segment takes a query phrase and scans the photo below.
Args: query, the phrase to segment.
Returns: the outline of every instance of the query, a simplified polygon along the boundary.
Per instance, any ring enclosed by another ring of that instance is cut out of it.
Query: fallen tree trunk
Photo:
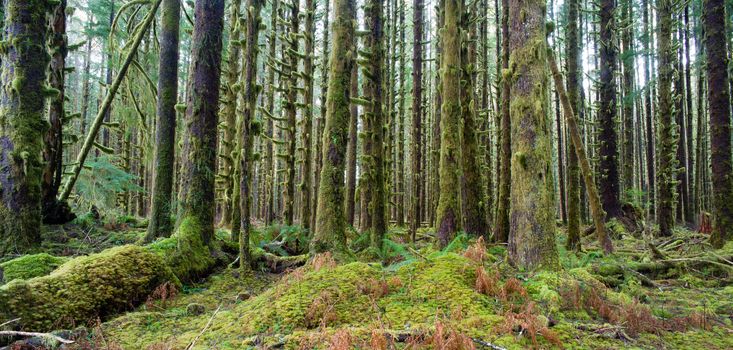
[[[40,331],[69,328],[99,318],[103,319],[130,309],[144,302],[160,286],[171,283],[179,288],[182,281],[190,281],[203,276],[227,259],[215,242],[211,247],[202,242],[199,225],[188,220],[182,222],[175,235],[147,246],[126,245],[109,249],[99,253],[70,260],[48,275],[25,280],[16,279],[0,287],[0,319],[19,319],[17,329]]]

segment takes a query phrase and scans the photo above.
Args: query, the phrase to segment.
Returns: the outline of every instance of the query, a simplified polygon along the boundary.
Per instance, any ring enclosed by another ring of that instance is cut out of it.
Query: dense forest
[[[0,51],[0,349],[622,349],[733,349],[733,336],[733,0],[2,0]]]

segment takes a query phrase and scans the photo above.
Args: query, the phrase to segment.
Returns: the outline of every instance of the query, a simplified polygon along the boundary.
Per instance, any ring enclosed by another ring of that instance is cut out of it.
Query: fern
[[[462,232],[455,237],[442,251],[443,253],[452,252],[457,252],[465,250],[468,246],[469,239],[467,234]]]

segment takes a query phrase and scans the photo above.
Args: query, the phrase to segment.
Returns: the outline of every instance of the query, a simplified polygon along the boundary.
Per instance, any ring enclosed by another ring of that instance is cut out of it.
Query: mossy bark
[[[350,91],[350,75],[353,64],[355,7],[355,0],[334,0],[333,41],[329,63],[330,69],[326,102],[327,111],[325,128],[323,138],[323,165],[319,187],[319,196],[315,232],[310,248],[313,253],[328,251],[334,252],[338,256],[346,251],[346,223],[343,211],[345,156],[348,133],[348,126],[350,115],[349,105],[351,96]]]
[[[579,0],[570,0],[566,6],[568,23],[566,29],[566,65],[567,73],[566,82],[569,102],[574,111],[581,111],[579,102],[580,90],[579,78],[581,73],[580,69],[579,38],[578,26],[579,12]],[[567,152],[567,198],[568,234],[566,245],[566,249],[577,251],[581,249],[580,240],[580,189],[578,159],[572,142],[566,142]]]
[[[557,250],[555,243],[555,192],[552,168],[552,145],[550,125],[548,118],[548,89],[547,54],[545,16],[546,4],[544,0],[509,0],[509,28],[512,34],[509,40],[510,55],[509,64],[511,84],[511,101],[510,105],[512,158],[511,163],[511,200],[509,246],[509,259],[516,266],[529,269],[540,268],[555,269],[559,266]]]
[[[500,243],[508,243],[509,231],[510,194],[511,188],[511,168],[510,164],[511,152],[511,139],[510,100],[511,82],[509,79],[509,60],[510,56],[509,47],[510,32],[508,28],[509,10],[509,0],[502,0],[501,46],[502,56],[501,61],[503,70],[500,82],[501,85],[499,119],[499,133],[498,178],[497,205],[494,235],[494,241]]]
[[[225,74],[226,83],[222,86],[224,105],[222,109],[222,115],[224,124],[223,137],[220,143],[220,156],[221,161],[219,177],[221,181],[223,196],[221,206],[221,217],[218,227],[230,227],[232,223],[232,215],[235,207],[234,202],[239,200],[234,195],[234,183],[240,181],[235,176],[235,164],[238,160],[234,156],[239,153],[236,151],[237,105],[237,96],[242,87],[239,81],[241,48],[240,41],[242,29],[239,24],[241,0],[234,0],[229,5],[229,36],[227,66]]]
[[[464,231],[470,235],[479,236],[487,234],[486,210],[484,200],[484,186],[482,176],[483,169],[481,160],[479,156],[478,135],[479,125],[476,120],[476,100],[473,86],[477,84],[476,73],[476,27],[472,19],[472,14],[475,13],[475,8],[471,11],[464,7],[461,15],[460,30],[466,38],[461,44],[460,53],[460,75],[460,105],[462,121],[462,139],[461,146],[463,174],[461,181],[461,202]]]
[[[316,214],[318,206],[319,196],[318,192],[320,185],[320,176],[323,160],[321,151],[323,147],[322,140],[326,111],[326,100],[328,85],[328,73],[329,69],[328,60],[330,46],[329,37],[330,27],[329,23],[331,14],[330,9],[330,1],[326,1],[322,13],[323,29],[321,60],[320,111],[319,117],[315,122],[315,160],[313,201],[314,211],[311,217],[311,228],[315,230],[316,222]],[[353,219],[349,222],[353,224]]]
[[[703,8],[705,35],[705,49],[707,54],[708,92],[707,98],[710,110],[711,155],[713,190],[713,232],[710,239],[711,243],[714,247],[721,247],[733,237],[733,169],[731,165],[731,158],[730,93],[728,85],[728,53],[725,32],[725,9],[723,0],[706,0]]]
[[[41,184],[44,164],[41,155],[44,148],[44,136],[49,124],[44,119],[46,76],[50,58],[46,50],[47,28],[47,14],[51,9],[51,4],[45,0],[23,1],[9,0],[4,2],[5,10],[4,34],[5,44],[1,54],[2,68],[0,95],[0,255],[24,253],[36,246],[41,241],[41,205],[42,197]]]
[[[645,133],[647,145],[645,149],[646,159],[646,174],[648,183],[646,196],[649,206],[650,217],[655,218],[655,212],[656,192],[655,183],[656,177],[655,172],[654,141],[654,127],[652,107],[653,101],[651,83],[647,83],[645,90],[645,114],[646,126]],[[644,35],[642,39],[643,49],[646,54],[644,56],[644,81],[651,82],[651,62],[650,47],[652,39],[649,20],[648,0],[642,0],[641,6],[642,10],[643,31]]]
[[[276,175],[273,168],[275,161],[274,150],[275,142],[268,142],[266,146],[265,167],[265,185],[265,213],[264,218],[267,225],[271,224],[275,216],[275,194],[274,192]],[[268,41],[269,56],[268,60],[272,60],[276,57],[277,41],[277,27],[279,0],[271,0],[270,15],[271,19],[269,31],[269,43]],[[268,68],[267,87],[268,87],[266,107],[268,111],[274,112],[275,102],[275,69],[274,64],[267,64]],[[274,122],[272,118],[267,118],[266,135],[269,139],[273,139],[274,126]]]
[[[383,0],[368,0],[365,10],[366,23],[370,32],[367,36],[365,45],[371,54],[364,86],[364,94],[371,104],[366,108],[365,117],[365,129],[366,137],[370,139],[371,146],[364,160],[366,171],[366,179],[371,193],[369,206],[371,221],[371,247],[380,249],[386,231],[385,188],[384,132],[386,120],[383,110],[383,69],[384,62],[383,57],[384,53],[383,44],[384,31],[382,14],[383,10]]]
[[[462,228],[462,216],[460,198],[461,181],[463,174],[462,152],[461,109],[461,61],[460,54],[462,41],[460,24],[464,6],[462,0],[445,0],[444,25],[441,30],[442,55],[441,60],[441,70],[442,98],[440,130],[439,199],[436,215],[436,235],[438,246],[442,248],[448,244]]]
[[[297,133],[297,111],[298,85],[298,76],[297,72],[299,63],[299,42],[298,38],[300,18],[299,3],[297,2],[287,6],[290,10],[289,18],[290,32],[289,39],[283,45],[283,54],[286,60],[282,66],[283,76],[287,79],[284,106],[286,127],[285,127],[288,137],[286,144],[287,150],[285,157],[286,169],[285,168],[286,175],[283,214],[283,219],[286,225],[292,225],[294,218],[296,167]]]
[[[416,239],[416,235],[420,222],[421,215],[420,196],[423,179],[422,176],[423,171],[422,166],[422,103],[422,84],[423,74],[422,70],[423,60],[422,44],[414,44],[412,58],[412,82],[413,86],[412,93],[411,140],[411,155],[412,179],[410,200],[409,221],[409,229],[413,243]],[[423,0],[413,0],[413,43],[421,43],[423,36]]]
[[[614,14],[615,0],[602,0],[599,7],[600,33],[599,41],[600,47],[600,73],[599,90],[600,96],[598,116],[599,120],[599,186],[601,190],[601,196],[603,207],[609,219],[619,216],[621,212],[619,183],[618,136],[616,131],[617,105],[617,92],[615,75],[617,70],[617,45],[613,33],[616,29]]]
[[[180,0],[164,0],[162,4],[162,24],[160,28],[160,48],[158,78],[158,92],[155,152],[154,164],[155,168],[152,198],[152,210],[145,241],[150,242],[158,237],[169,237],[172,230],[170,217],[171,213],[171,200],[173,185],[175,154],[176,107],[178,92],[179,29],[180,15]]]
[[[308,230],[311,225],[313,208],[311,195],[313,162],[312,155],[312,140],[311,135],[313,127],[312,121],[313,117],[314,81],[313,77],[314,73],[314,66],[313,62],[314,50],[314,39],[315,33],[314,20],[315,4],[314,0],[306,0],[304,44],[305,53],[304,64],[304,86],[305,84],[304,97],[305,110],[303,113],[303,130],[302,134],[303,150],[302,185],[301,186],[302,226]]]
[[[181,214],[179,220],[182,222],[190,218],[197,221],[201,228],[201,234],[204,244],[210,244],[214,234],[214,211],[215,192],[214,194],[217,150],[219,97],[220,93],[222,34],[223,28],[224,0],[198,0],[195,5],[195,21],[192,42],[192,64],[191,75],[189,79],[190,89],[187,105],[186,121],[187,131],[184,146],[184,159],[188,163],[184,167],[187,179],[183,197]]]
[[[634,200],[629,196],[630,192],[635,188],[634,179],[635,151],[634,153],[634,118],[636,94],[635,87],[634,61],[636,57],[634,46],[634,34],[633,5],[631,0],[623,0],[621,11],[623,16],[622,27],[622,35],[623,51],[621,57],[623,68],[623,87],[624,95],[622,103],[623,109],[623,141],[622,145],[623,155],[622,176],[624,196],[624,201],[628,202]]]
[[[67,4],[66,0],[60,0],[53,8],[49,27],[50,35],[48,43],[49,50],[52,54],[48,82],[48,87],[57,94],[49,99],[48,116],[50,127],[45,135],[45,144],[43,155],[45,165],[42,178],[42,211],[44,223],[55,224],[62,224],[71,220],[75,217],[66,203],[57,201],[63,170],[63,125],[67,118],[65,107],[66,58],[68,51],[68,47],[66,31],[66,18]]]
[[[357,151],[358,147],[358,120],[359,116],[357,104],[351,104],[350,109],[350,117],[348,127],[348,141],[346,158],[346,195],[345,212],[347,223],[353,226],[355,217],[357,174],[357,160],[358,156]],[[350,92],[351,96],[359,96],[358,71],[357,65],[353,65],[351,72]]]
[[[672,44],[671,36],[673,20],[672,16],[674,5],[672,0],[656,0],[658,29],[658,64],[659,70],[657,82],[658,90],[658,107],[657,111],[658,125],[658,137],[657,156],[659,168],[657,174],[658,192],[658,219],[661,236],[670,236],[674,225],[674,207],[676,200],[676,161],[675,157],[677,146],[677,132],[678,128],[674,121],[674,99],[672,89],[672,80],[675,74],[675,49]]]
[[[242,64],[243,68],[241,78],[241,82],[244,86],[242,97],[243,112],[239,128],[241,135],[240,143],[242,147],[240,158],[240,169],[241,174],[240,185],[240,197],[241,225],[239,238],[240,270],[248,270],[251,264],[251,256],[249,244],[251,227],[250,217],[251,195],[251,184],[253,171],[252,146],[254,137],[257,130],[256,126],[258,122],[254,120],[257,103],[257,98],[260,90],[257,85],[257,66],[259,31],[261,23],[260,11],[265,0],[248,0],[246,4],[246,45],[243,51]]]

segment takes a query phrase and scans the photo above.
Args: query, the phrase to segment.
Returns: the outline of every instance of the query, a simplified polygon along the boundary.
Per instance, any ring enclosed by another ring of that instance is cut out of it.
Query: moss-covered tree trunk
[[[67,5],[66,0],[61,0],[54,6],[49,28],[50,34],[48,45],[52,54],[48,82],[49,88],[57,94],[49,99],[48,120],[51,126],[45,135],[45,144],[43,155],[45,165],[43,173],[42,190],[42,213],[44,223],[55,224],[66,223],[75,217],[66,203],[57,201],[57,197],[61,183],[63,168],[63,126],[67,118],[65,107],[66,58],[68,51],[68,47],[66,31]]]
[[[674,225],[674,215],[676,176],[676,161],[675,157],[677,144],[677,127],[673,119],[674,99],[671,86],[675,71],[675,53],[671,39],[673,21],[672,16],[674,4],[672,0],[656,0],[658,30],[657,34],[658,50],[658,76],[657,80],[658,92],[658,108],[657,112],[658,126],[658,142],[657,151],[658,165],[657,180],[659,192],[658,197],[658,219],[661,236],[670,236]]]
[[[409,217],[409,228],[412,241],[415,243],[417,230],[420,224],[421,212],[420,199],[423,169],[422,168],[422,106],[423,102],[422,93],[422,87],[423,71],[422,73],[423,59],[422,41],[423,35],[423,0],[413,0],[413,42],[412,65],[412,104],[411,127],[411,169],[412,176]]]
[[[462,155],[461,202],[463,225],[464,231],[471,235],[478,236],[486,234],[487,228],[484,200],[484,186],[482,176],[483,169],[481,160],[479,156],[478,137],[479,124],[476,120],[476,101],[474,91],[474,86],[477,82],[476,75],[476,26],[472,17],[474,11],[470,11],[463,5],[460,21],[460,30],[467,39],[461,41],[460,54],[460,104],[462,123],[461,151]]]
[[[195,4],[195,20],[192,41],[192,67],[189,80],[190,90],[187,103],[186,122],[187,130],[184,147],[185,175],[187,179],[182,205],[180,222],[188,221],[199,226],[204,244],[209,244],[214,234],[214,211],[215,192],[216,151],[218,131],[218,117],[221,70],[221,59],[224,4],[224,0],[198,0]]]
[[[634,167],[635,163],[634,140],[634,111],[636,96],[635,87],[634,61],[636,57],[634,47],[634,37],[633,33],[634,29],[633,7],[632,0],[623,0],[622,10],[623,14],[622,29],[622,35],[623,51],[621,56],[623,68],[623,77],[624,97],[622,102],[623,110],[623,154],[622,177],[625,202],[634,200],[629,197],[629,191],[635,188],[634,181]]]
[[[652,39],[649,20],[649,14],[647,0],[642,0],[641,6],[644,31],[644,36],[642,39],[643,49],[645,53],[644,58],[644,80],[648,86],[645,89],[645,112],[646,126],[645,133],[647,145],[645,149],[646,157],[646,174],[648,183],[647,192],[647,199],[649,207],[650,217],[655,217],[656,188],[655,187],[656,178],[655,171],[654,133],[654,128],[652,107],[653,101],[651,85],[651,66],[650,43]]]
[[[503,71],[500,83],[501,83],[499,128],[498,183],[497,206],[494,234],[494,240],[499,243],[504,243],[508,242],[509,232],[509,215],[510,207],[511,177],[511,167],[510,163],[511,153],[511,124],[509,108],[510,102],[511,82],[509,79],[509,58],[510,56],[509,45],[510,34],[508,25],[509,13],[509,0],[502,0],[501,38],[502,54],[501,62]]]
[[[399,94],[398,113],[396,123],[396,145],[397,147],[395,159],[393,160],[395,169],[395,187],[396,191],[394,199],[395,205],[396,225],[402,228],[405,224],[405,191],[404,160],[405,156],[404,151],[405,133],[406,125],[405,121],[406,95],[405,89],[406,71],[406,66],[405,62],[406,58],[405,49],[406,44],[405,35],[406,30],[405,19],[405,2],[399,2],[399,16],[396,30],[399,30],[399,62],[398,66],[399,82],[398,92]]]
[[[303,149],[303,155],[302,182],[301,186],[302,226],[310,229],[312,212],[311,196],[313,160],[312,157],[312,140],[311,135],[312,131],[314,82],[313,76],[314,72],[313,58],[314,54],[314,39],[315,33],[314,20],[315,4],[314,0],[306,0],[305,26],[304,41],[305,52],[304,65],[304,100],[305,110],[303,114],[303,131],[302,135]]]
[[[333,43],[331,47],[329,63],[330,69],[326,105],[327,111],[325,128],[323,138],[323,167],[321,171],[321,176],[315,233],[311,243],[311,252],[317,252],[332,251],[338,255],[346,251],[346,223],[343,211],[345,154],[346,151],[350,113],[349,105],[351,97],[350,92],[351,69],[353,65],[355,6],[354,0],[334,0]]]
[[[715,247],[721,247],[733,237],[733,169],[731,165],[731,124],[730,95],[728,84],[728,54],[725,31],[725,12],[723,0],[705,0],[703,12],[704,17],[703,21],[705,32],[705,49],[707,54],[708,92],[707,98],[710,111],[711,157],[713,189],[713,232],[711,236],[711,244]]]
[[[440,130],[439,199],[436,215],[436,236],[439,248],[446,246],[462,228],[461,206],[460,199],[461,181],[463,174],[461,131],[461,71],[461,21],[463,10],[463,0],[445,0],[444,23],[441,40],[442,44],[441,69],[442,98]]]
[[[426,181],[425,200],[430,205],[426,205],[426,211],[430,224],[437,225],[436,218],[440,189],[439,184],[440,176],[439,165],[440,161],[442,102],[443,98],[442,91],[442,73],[440,69],[442,65],[443,48],[441,31],[444,26],[445,20],[445,0],[438,0],[438,10],[436,14],[436,27],[435,40],[433,49],[435,53],[435,61],[434,65],[435,69],[435,84],[433,104],[432,108],[433,116],[431,123],[432,129],[430,150],[425,152],[430,155],[430,159],[425,161],[430,165],[428,175]]]
[[[358,105],[353,103],[350,105],[350,117],[348,127],[348,143],[347,147],[346,190],[346,195],[345,212],[347,223],[354,226],[356,200],[357,174],[357,160],[358,156],[357,152],[358,136]],[[359,92],[358,75],[358,67],[354,64],[350,74],[351,78],[350,87],[350,92],[351,96],[358,96]]]
[[[369,206],[371,222],[371,247],[376,248],[381,248],[382,240],[386,231],[386,215],[385,204],[386,200],[384,146],[383,148],[384,136],[385,115],[383,111],[383,78],[384,56],[383,42],[384,38],[383,17],[383,0],[369,0],[365,8],[366,23],[369,33],[366,38],[366,50],[368,50],[369,60],[365,73],[364,96],[370,102],[365,112],[365,129],[366,137],[370,138],[371,146],[365,158],[366,175],[371,194]]]
[[[558,267],[558,258],[555,242],[555,198],[552,165],[552,143],[548,117],[548,91],[547,52],[544,0],[509,0],[509,28],[512,34],[509,39],[510,58],[511,100],[510,104],[512,157],[511,162],[511,200],[509,246],[509,259],[514,265],[526,268],[540,268],[554,269]]]
[[[289,20],[290,34],[284,44],[283,48],[283,52],[286,59],[282,66],[283,76],[287,79],[286,94],[286,99],[284,103],[286,128],[285,129],[288,138],[286,143],[287,151],[285,156],[286,168],[286,176],[283,213],[283,219],[286,225],[292,225],[294,220],[296,160],[297,140],[297,108],[298,88],[299,42],[299,31],[300,15],[299,2],[297,1],[285,5],[290,8]]]
[[[328,59],[330,46],[329,39],[330,28],[329,23],[331,14],[330,9],[330,1],[326,1],[322,14],[323,32],[321,57],[320,108],[319,118],[316,119],[314,140],[315,144],[315,160],[313,202],[314,211],[311,216],[311,228],[315,230],[316,222],[316,216],[319,198],[320,176],[323,161],[322,154],[322,138],[325,121],[326,109],[326,101],[328,81],[328,70],[329,72]],[[350,222],[353,223],[353,218]]]
[[[274,61],[276,57],[277,43],[277,31],[279,0],[272,0],[270,10],[270,19],[271,19],[268,38],[269,62],[268,66],[267,87],[267,97],[266,108],[270,113],[274,113],[275,103],[275,93],[276,89],[275,76],[276,71]],[[274,172],[275,158],[274,151],[275,143],[269,141],[266,146],[265,163],[266,182],[265,197],[265,223],[269,225],[274,220],[275,214],[275,183],[278,175]],[[272,139],[274,135],[274,122],[272,118],[267,118],[266,135],[268,139]]]
[[[600,71],[599,92],[600,96],[598,116],[599,120],[599,184],[603,206],[609,218],[617,217],[621,213],[619,182],[618,144],[616,127],[617,105],[616,71],[617,67],[617,46],[613,30],[617,30],[614,16],[615,0],[601,0],[599,9],[600,27],[599,43],[600,47]]]
[[[580,90],[579,78],[581,73],[580,69],[581,65],[580,56],[578,24],[579,14],[579,0],[569,0],[566,7],[567,13],[566,42],[566,65],[567,73],[566,82],[569,102],[575,111],[581,111],[579,102]],[[567,250],[580,250],[580,188],[578,160],[572,142],[566,142],[567,152],[567,198],[568,234],[566,245]]]
[[[257,98],[261,89],[257,84],[257,66],[259,30],[262,21],[260,15],[261,10],[264,0],[247,0],[246,7],[246,32],[245,36],[246,44],[243,51],[242,64],[241,84],[244,84],[241,96],[243,112],[239,127],[242,136],[239,141],[241,145],[240,166],[239,170],[241,174],[240,183],[240,202],[241,220],[239,239],[240,269],[244,270],[249,268],[251,263],[251,257],[249,245],[249,240],[251,228],[251,217],[250,213],[251,201],[251,184],[254,166],[252,156],[252,149],[253,139],[259,131],[259,123],[254,118],[257,107]]]
[[[41,239],[41,205],[42,197],[41,184],[44,164],[41,156],[44,146],[44,136],[49,124],[44,119],[45,97],[50,93],[46,85],[46,76],[50,58],[46,49],[47,29],[46,15],[51,9],[51,4],[46,0],[21,1],[17,0],[6,0],[4,4],[5,13],[4,30],[4,46],[1,53],[2,70],[0,94],[0,255],[24,253],[38,244]]]
[[[159,34],[160,46],[158,80],[157,122],[156,131],[155,154],[154,164],[155,167],[152,198],[152,211],[145,240],[149,242],[158,237],[169,237],[172,230],[170,217],[171,213],[171,197],[172,193],[175,155],[176,106],[178,93],[178,80],[180,1],[176,0],[164,0],[162,4],[162,23]]]
[[[237,198],[234,198],[234,183],[240,180],[234,177],[235,169],[236,140],[237,114],[237,94],[241,87],[239,83],[240,57],[240,39],[242,29],[239,24],[241,0],[230,1],[228,14],[229,20],[229,40],[227,49],[228,53],[225,75],[226,82],[222,88],[224,105],[222,109],[223,125],[223,137],[221,141],[219,156],[222,162],[219,176],[223,185],[222,210],[219,227],[229,227],[232,223],[232,215]]]

